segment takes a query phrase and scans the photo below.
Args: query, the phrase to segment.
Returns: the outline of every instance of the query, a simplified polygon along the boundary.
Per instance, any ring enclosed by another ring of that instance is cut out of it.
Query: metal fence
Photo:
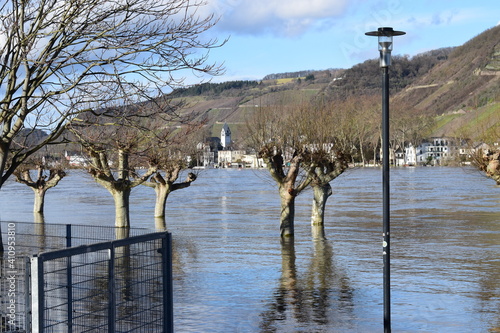
[[[5,251],[0,263],[1,278],[0,282],[1,332],[167,332],[172,329],[170,235],[164,232],[151,233],[148,229],[129,229],[95,226],[42,224],[11,222],[1,222]]]
[[[168,233],[154,233],[120,240],[77,247],[43,253],[31,259],[33,326],[33,333],[60,332],[171,332],[173,328],[172,294],[170,256],[170,238]]]

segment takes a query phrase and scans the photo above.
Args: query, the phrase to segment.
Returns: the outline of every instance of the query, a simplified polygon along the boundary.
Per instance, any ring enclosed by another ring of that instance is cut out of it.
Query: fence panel
[[[5,221],[0,221],[5,254],[0,257],[0,332],[30,332],[31,328],[30,281],[30,258],[35,254],[46,251],[57,250],[71,246],[77,246],[119,239],[151,233],[151,229],[139,228],[116,228],[112,226],[101,226],[70,224],[59,224]],[[68,258],[51,263],[54,267],[52,274],[51,281],[61,281],[65,278],[69,296],[72,291],[72,285],[71,274],[66,274],[63,267],[72,267],[72,259]],[[79,268],[73,264],[74,273],[83,277],[87,270],[94,272],[102,270],[104,265],[96,262],[94,266],[89,265]],[[51,300],[52,312],[58,313],[57,309],[64,306],[54,304],[55,300]],[[100,260],[96,257],[83,259],[75,258],[75,265],[79,261]],[[75,318],[75,322],[78,326],[78,314]],[[73,312],[69,311],[70,320]],[[66,305],[71,309],[72,303]]]
[[[46,333],[57,332],[173,332],[171,249],[171,237],[169,233],[161,232],[132,237],[113,241],[82,246],[42,253],[31,259],[33,320],[33,331]]]

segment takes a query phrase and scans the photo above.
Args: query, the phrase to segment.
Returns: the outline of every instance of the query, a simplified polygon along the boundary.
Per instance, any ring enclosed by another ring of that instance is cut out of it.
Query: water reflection
[[[281,274],[278,285],[274,292],[270,302],[265,306],[266,310],[261,313],[261,320],[259,328],[262,332],[290,331],[302,325],[321,331],[327,331],[337,323],[353,317],[354,298],[353,289],[350,284],[347,274],[334,264],[334,255],[332,245],[323,237],[318,237],[313,240],[314,252],[304,273],[300,274],[296,264],[297,258],[294,239],[281,240]],[[349,327],[349,324],[344,324],[344,327]],[[322,233],[316,229],[316,233]]]

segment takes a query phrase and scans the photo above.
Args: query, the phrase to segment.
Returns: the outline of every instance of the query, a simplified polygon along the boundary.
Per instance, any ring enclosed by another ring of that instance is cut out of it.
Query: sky
[[[210,36],[222,40],[230,38],[222,47],[210,50],[209,61],[224,65],[225,71],[223,75],[213,78],[211,82],[221,82],[233,80],[261,80],[266,74],[289,72],[304,70],[319,70],[333,68],[349,68],[368,59],[378,59],[377,38],[365,36],[365,32],[375,30],[379,27],[390,27],[407,33],[403,36],[394,37],[393,55],[414,55],[438,48],[461,45],[486,30],[500,24],[500,4],[497,0],[310,0],[206,0],[207,4],[199,9],[199,14],[214,13],[220,20],[209,32]],[[186,83],[191,84],[195,83],[191,77]]]

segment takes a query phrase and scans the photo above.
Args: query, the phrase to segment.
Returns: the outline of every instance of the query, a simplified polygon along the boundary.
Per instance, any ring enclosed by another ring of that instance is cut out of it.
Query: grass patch
[[[436,118],[434,127],[433,132],[438,130],[440,129],[449,123],[462,116],[462,114],[448,114],[450,115],[445,115],[439,116]]]
[[[490,139],[497,140],[500,135],[499,131],[500,127],[500,103],[495,103],[479,109],[475,111],[475,115],[467,124],[463,126],[463,131],[466,133],[471,133],[471,137],[472,136],[483,141],[487,141]]]

